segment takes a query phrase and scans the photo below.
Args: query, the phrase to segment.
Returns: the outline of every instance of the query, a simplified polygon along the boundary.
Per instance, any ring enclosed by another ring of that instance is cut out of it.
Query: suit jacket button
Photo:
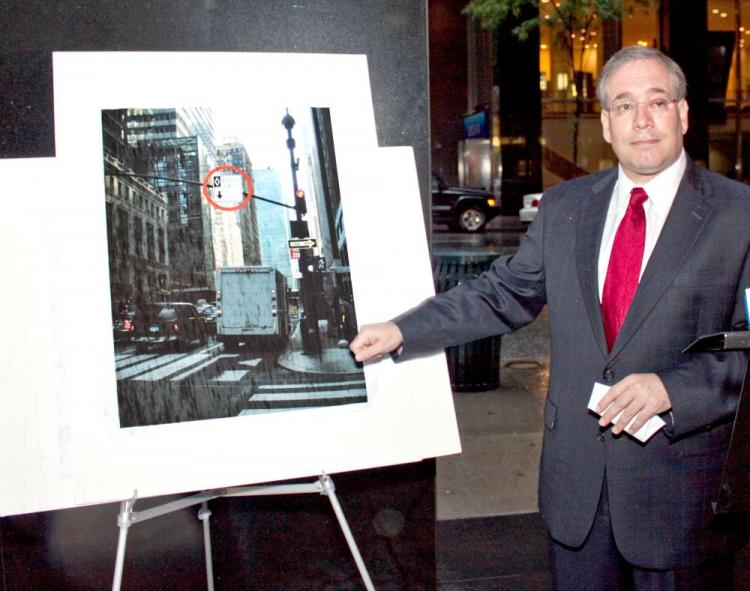
[[[603,442],[604,440],[604,435],[602,433],[598,433],[597,435],[597,439],[599,442]]]
[[[610,369],[606,369],[603,373],[603,379],[608,382],[610,382],[614,380],[614,372]]]

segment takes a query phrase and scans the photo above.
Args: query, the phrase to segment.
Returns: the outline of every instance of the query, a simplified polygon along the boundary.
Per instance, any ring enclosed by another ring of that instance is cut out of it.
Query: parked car
[[[196,306],[192,303],[178,302],[159,302],[144,305],[141,310],[136,310],[135,321],[135,334],[134,341],[137,352],[144,352],[153,347],[157,347],[166,350],[173,349],[179,351],[185,351],[196,342],[204,345],[207,341],[207,331],[204,320],[199,314]]]
[[[536,216],[538,211],[538,207],[542,197],[542,193],[531,193],[523,195],[523,206],[519,211],[519,218],[522,223],[526,225],[530,224]]]
[[[214,304],[197,305],[198,312],[200,316],[204,321],[207,334],[216,336],[217,329],[217,316],[219,315],[219,311]]]
[[[135,317],[135,312],[131,310],[120,314],[113,323],[113,339],[116,344],[123,343],[129,343],[134,334],[135,325],[134,321]]]
[[[485,190],[460,187],[449,187],[438,174],[432,172],[432,219],[435,224],[447,224],[451,230],[470,232],[478,232],[483,230],[488,222],[500,214],[500,203],[493,194]]]

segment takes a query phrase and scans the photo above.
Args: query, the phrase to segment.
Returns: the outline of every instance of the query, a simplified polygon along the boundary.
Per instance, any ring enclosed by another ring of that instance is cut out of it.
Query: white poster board
[[[4,474],[0,488],[0,516],[120,500],[136,494],[141,497],[279,480],[410,462],[461,451],[445,360],[442,354],[396,365],[388,359],[366,366],[367,403],[126,428],[121,427],[118,413],[102,159],[102,110],[140,106],[215,105],[249,108],[261,102],[287,103],[290,97],[330,109],[341,198],[346,214],[346,231],[357,320],[361,324],[392,317],[434,293],[413,154],[410,148],[378,148],[365,56],[344,55],[173,53],[59,53],[54,55],[56,158],[0,161],[0,176],[8,214],[1,218],[0,243],[5,254],[2,273],[9,288],[0,291],[2,309],[10,311],[0,341],[4,369],[0,374],[0,450]],[[223,82],[221,97],[205,79],[204,72]]]

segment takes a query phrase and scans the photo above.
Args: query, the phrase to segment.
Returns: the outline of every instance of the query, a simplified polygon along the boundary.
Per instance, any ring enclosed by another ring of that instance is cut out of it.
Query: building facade
[[[208,204],[201,194],[201,185],[204,177],[216,164],[214,142],[205,143],[204,138],[212,138],[209,112],[205,109],[176,109],[128,109],[126,117],[126,137],[135,171],[150,182],[166,198],[168,205],[168,237],[170,280],[169,290],[181,290],[200,287],[215,290],[213,242],[211,231],[211,216]],[[186,115],[195,110],[192,117]]]
[[[289,219],[288,210],[275,204],[258,200],[255,204],[259,231],[260,261],[261,265],[275,268],[285,275],[289,286],[295,285],[294,275],[290,253],[286,246],[290,238]],[[254,182],[255,194],[269,200],[284,204],[289,199],[284,199],[280,178],[278,171],[269,168],[253,170],[252,175]],[[281,249],[278,245],[284,245]]]
[[[257,217],[256,200],[251,199],[246,206],[235,212],[214,211],[215,228],[217,224],[217,217],[221,216],[223,227],[232,224],[238,228],[241,248],[241,265],[253,266],[261,264],[260,234]],[[252,165],[251,160],[244,145],[236,139],[221,144],[217,146],[218,163],[235,166],[251,175]],[[214,244],[221,242],[215,235]],[[234,220],[225,219],[231,216]]]
[[[126,137],[127,112],[123,110],[107,110],[102,112],[104,176],[111,295],[113,318],[132,308],[136,301],[158,301],[167,297],[170,283],[170,271],[168,247],[168,205],[166,197],[146,180],[133,174]]]
[[[461,124],[468,116],[485,111],[489,122],[484,140],[500,154],[487,165],[502,179],[503,204],[510,214],[518,208],[522,192],[540,190],[568,178],[612,166],[617,160],[601,135],[600,108],[594,91],[603,63],[620,47],[637,44],[659,48],[681,64],[687,76],[690,125],[685,140],[686,150],[695,161],[720,173],[744,180],[748,174],[748,93],[750,89],[750,60],[745,43],[750,34],[750,0],[722,0],[626,2],[624,14],[617,20],[604,20],[597,14],[586,20],[587,25],[570,30],[555,22],[556,12],[565,1],[540,0],[526,12],[495,30],[485,31],[477,22],[462,14],[466,0],[430,0],[430,73],[432,149],[433,167],[451,182],[467,181],[460,176],[468,134]],[[540,24],[523,42],[512,31],[519,23],[538,16]]]

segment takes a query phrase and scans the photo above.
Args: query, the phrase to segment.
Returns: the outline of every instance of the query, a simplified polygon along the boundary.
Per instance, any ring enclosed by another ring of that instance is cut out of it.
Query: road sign
[[[253,181],[249,174],[239,167],[227,163],[213,168],[204,176],[202,187],[202,194],[212,206],[222,211],[235,211],[247,205],[253,196]],[[236,174],[224,173],[219,171],[232,171]],[[241,186],[244,179],[245,189]]]
[[[212,197],[219,203],[226,206],[231,206],[236,205],[242,202],[245,196],[242,176],[238,174],[223,174],[215,174],[212,176],[209,189],[212,191]]]
[[[316,239],[312,238],[295,238],[288,241],[289,248],[292,249],[315,248],[317,244]]]

